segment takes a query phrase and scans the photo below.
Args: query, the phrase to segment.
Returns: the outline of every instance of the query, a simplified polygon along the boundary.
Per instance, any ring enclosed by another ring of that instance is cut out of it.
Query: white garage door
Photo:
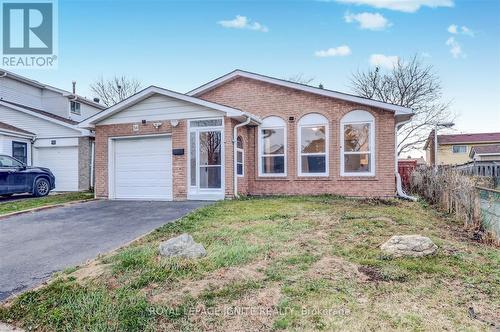
[[[172,200],[172,156],[171,141],[170,137],[162,136],[157,137],[151,137],[118,139],[114,140],[114,194],[111,194],[111,198],[119,199],[142,200]]]
[[[37,166],[49,168],[55,176],[56,187],[55,191],[78,191],[78,147],[42,147],[34,149],[34,165]]]

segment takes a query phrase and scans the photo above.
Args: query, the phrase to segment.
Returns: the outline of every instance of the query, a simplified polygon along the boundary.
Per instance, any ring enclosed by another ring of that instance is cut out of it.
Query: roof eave
[[[395,112],[396,115],[403,114],[415,114],[412,109],[397,105],[391,104],[347,94],[331,90],[322,89],[306,85],[279,79],[267,76],[240,70],[235,70],[186,93],[188,95],[193,96],[197,96],[205,92],[209,91],[238,77],[243,77],[278,85],[307,92],[348,101],[355,103],[387,110]]]

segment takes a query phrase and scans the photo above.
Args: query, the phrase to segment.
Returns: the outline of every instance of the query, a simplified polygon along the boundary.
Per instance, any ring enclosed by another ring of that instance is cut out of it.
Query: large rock
[[[387,254],[396,257],[421,257],[434,254],[437,250],[437,246],[427,237],[422,236],[418,235],[400,235],[396,236],[393,236],[386,242],[381,246],[381,250]]]
[[[168,257],[198,258],[201,257],[206,256],[206,251],[203,245],[196,243],[193,239],[191,235],[185,233],[181,235],[163,242],[160,244],[159,249],[160,255]]]

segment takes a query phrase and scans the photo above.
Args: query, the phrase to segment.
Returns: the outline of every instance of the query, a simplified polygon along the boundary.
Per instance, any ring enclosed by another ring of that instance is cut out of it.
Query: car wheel
[[[40,178],[36,180],[34,190],[34,195],[38,197],[44,196],[48,195],[48,194],[50,190],[50,184],[48,180],[44,178]]]

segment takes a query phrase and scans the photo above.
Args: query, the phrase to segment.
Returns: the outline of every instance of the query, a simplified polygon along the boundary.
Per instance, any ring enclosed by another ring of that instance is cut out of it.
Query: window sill
[[[286,176],[259,176],[254,180],[259,181],[290,181],[290,179]]]
[[[337,179],[340,181],[377,181],[379,180],[378,177],[374,176],[341,176]]]
[[[320,176],[301,176],[299,175],[293,180],[298,181],[331,181],[334,179],[328,175]]]

